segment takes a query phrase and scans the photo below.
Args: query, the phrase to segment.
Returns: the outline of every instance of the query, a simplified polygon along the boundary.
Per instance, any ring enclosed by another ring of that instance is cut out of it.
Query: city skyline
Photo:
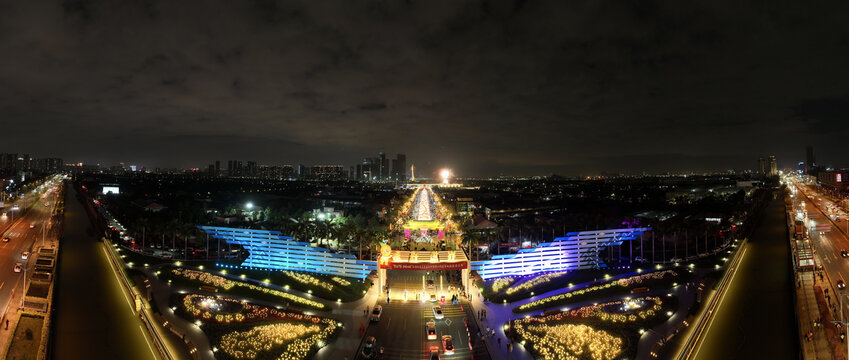
[[[0,17],[8,33],[25,35],[0,37],[0,51],[7,55],[0,64],[0,109],[7,132],[16,135],[5,141],[3,150],[56,155],[69,161],[106,164],[126,161],[157,167],[202,167],[213,159],[240,158],[265,163],[358,163],[361,157],[389,148],[408,155],[420,169],[449,167],[469,176],[525,175],[709,171],[751,168],[752,158],[774,154],[782,167],[791,167],[806,144],[817,146],[820,162],[843,168],[839,144],[849,131],[841,117],[849,110],[845,88],[849,75],[842,69],[849,56],[843,41],[849,31],[832,7],[811,5],[799,12],[795,3],[771,3],[770,12],[755,6],[673,3],[584,5],[576,3],[441,3],[341,4],[332,11],[313,3],[149,3],[145,6],[82,2],[78,5],[11,3]]]

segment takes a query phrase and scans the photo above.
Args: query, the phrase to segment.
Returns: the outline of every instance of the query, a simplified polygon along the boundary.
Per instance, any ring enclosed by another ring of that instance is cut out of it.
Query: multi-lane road
[[[56,192],[51,190],[47,192],[31,193],[13,204],[7,204],[5,210],[6,216],[0,216],[0,229],[5,229],[11,221],[11,226],[0,238],[9,238],[8,242],[0,242],[0,311],[4,311],[3,316],[5,317],[7,308],[10,312],[15,311],[17,305],[10,303],[14,293],[20,294],[23,290],[24,283],[23,278],[25,272],[14,272],[15,265],[20,263],[22,268],[29,268],[35,265],[35,257],[31,253],[27,260],[22,259],[22,254],[26,252],[30,253],[44,235],[55,236],[52,231],[44,233],[52,228],[48,226],[55,203]],[[14,205],[18,205],[19,210],[10,210]]]
[[[845,283],[849,282],[849,258],[841,258],[840,250],[849,250],[849,240],[842,230],[846,230],[846,223],[849,219],[843,219],[839,222],[827,216],[827,206],[830,204],[812,189],[803,185],[797,185],[797,194],[794,205],[801,206],[801,202],[804,201],[804,209],[808,214],[809,218],[816,224],[831,224],[831,230],[821,234],[817,231],[810,231],[810,242],[815,251],[819,256],[822,265],[831,282],[830,287],[834,287],[837,281],[842,279]],[[849,313],[849,299],[844,298],[844,304],[847,315]]]
[[[390,278],[390,286],[393,290],[392,300],[387,304],[385,296],[377,303],[383,307],[383,314],[379,322],[372,322],[368,325],[365,337],[375,336],[377,347],[384,347],[383,359],[428,359],[432,349],[438,350],[441,359],[471,359],[474,350],[485,354],[485,349],[470,349],[469,335],[466,329],[465,320],[473,323],[474,319],[468,305],[462,304],[453,305],[447,300],[445,304],[417,301],[414,292],[422,290],[422,276],[426,272],[414,271],[395,271]],[[456,349],[454,355],[446,355],[441,340],[443,335],[451,335]],[[427,340],[425,325],[430,320],[436,323],[437,340]],[[441,306],[444,315],[444,319],[435,319],[432,308],[437,305]],[[403,288],[409,290],[409,301],[399,300],[396,294],[403,292]],[[435,281],[434,287],[438,293],[440,285],[439,276],[431,276]],[[447,288],[448,284],[446,280],[443,285]],[[450,294],[445,297],[450,301]],[[357,358],[363,359],[362,355]]]

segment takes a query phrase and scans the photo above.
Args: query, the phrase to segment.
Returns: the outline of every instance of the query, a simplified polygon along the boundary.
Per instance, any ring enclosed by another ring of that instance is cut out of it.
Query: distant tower
[[[769,155],[769,174],[770,176],[774,176],[778,175],[776,159],[775,156],[771,155],[770,157]]]
[[[805,163],[806,169],[806,173],[810,173],[812,169],[816,168],[816,161],[813,148],[810,144],[806,148],[806,165]]]
[[[758,160],[758,170],[759,174],[764,175],[766,175],[767,171],[767,168],[766,159],[762,157],[761,156]]]
[[[414,165],[412,163],[411,166],[411,179],[409,180],[414,181],[415,181]]]

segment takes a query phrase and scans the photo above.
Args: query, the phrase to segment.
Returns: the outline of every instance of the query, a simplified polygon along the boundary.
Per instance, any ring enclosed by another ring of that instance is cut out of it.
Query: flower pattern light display
[[[349,281],[337,276],[335,276],[330,279],[342,286],[347,286],[351,285],[350,281]]]
[[[514,326],[516,333],[521,340],[530,342],[530,347],[539,354],[539,358],[546,360],[577,360],[581,359],[608,360],[617,359],[623,352],[623,339],[602,330],[597,330],[590,326],[581,324],[551,324],[531,318],[515,321]]]
[[[243,287],[251,290],[268,294],[282,298],[289,302],[293,303],[297,305],[305,306],[317,309],[322,309],[326,308],[325,304],[282,291],[252,284],[245,282],[236,281],[198,271],[179,268],[171,270],[174,275],[181,276],[192,280],[199,281],[212,286],[220,287],[226,290],[230,289],[236,286]]]
[[[549,321],[561,321],[573,319],[581,320],[586,319],[595,319],[617,323],[636,322],[636,321],[649,319],[659,315],[663,307],[663,300],[659,297],[653,297],[649,296],[635,299],[620,300],[597,305],[587,306],[546,316],[528,318],[529,322],[538,321],[544,322]]]
[[[333,291],[334,285],[323,281],[313,276],[301,273],[290,271],[283,271],[283,273],[294,280],[304,284],[322,287],[323,288],[329,291]]]
[[[497,293],[514,282],[516,280],[513,278],[508,277],[504,277],[502,278],[498,278],[492,282],[492,289],[493,293]]]
[[[506,290],[506,294],[510,295],[520,291],[527,290],[567,274],[569,272],[564,271],[560,272],[555,272],[537,276],[529,280],[509,288]]]
[[[610,281],[603,284],[584,288],[577,290],[555,295],[541,299],[520,306],[516,309],[522,311],[541,307],[547,304],[571,298],[578,295],[581,295],[617,286],[622,287],[629,287],[641,285],[648,281],[661,280],[667,277],[674,277],[678,275],[674,270],[667,270],[663,271],[659,271],[633,276],[615,281]]]
[[[304,360],[314,351],[328,343],[330,337],[340,328],[336,320],[283,311],[263,306],[226,299],[196,294],[185,295],[182,303],[185,311],[193,318],[205,324],[213,324],[224,331],[217,346],[229,357],[238,359],[275,358],[283,360]],[[251,324],[257,322],[257,326],[241,331],[226,331],[228,324],[235,323]]]

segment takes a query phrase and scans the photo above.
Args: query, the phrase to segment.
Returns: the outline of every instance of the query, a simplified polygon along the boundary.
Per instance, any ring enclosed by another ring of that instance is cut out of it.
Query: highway
[[[134,304],[122,290],[118,277],[110,267],[108,260],[83,206],[76,197],[76,191],[70,184],[66,192],[64,230],[64,236],[60,249],[57,276],[55,312],[51,354],[53,359],[103,359],[146,360],[158,358],[150,340],[133,308]]]
[[[692,358],[707,359],[797,359],[800,353],[793,301],[793,276],[786,230],[783,200],[780,196],[770,202],[764,212],[761,222],[755,229],[750,239],[738,269],[727,290],[716,309],[715,317],[708,326],[701,343],[696,348]]]
[[[27,252],[31,253],[35,243],[41,240],[43,233],[48,227],[41,227],[49,222],[55,201],[55,194],[52,190],[43,200],[39,197],[45,193],[35,194],[31,193],[15,203],[19,205],[19,210],[10,210],[12,203],[6,206],[6,217],[0,217],[0,228],[5,228],[10,221],[12,225],[0,238],[9,238],[9,242],[0,242],[0,311],[4,311],[4,318],[7,310],[11,313],[21,304],[10,304],[14,290],[19,295],[23,290],[24,282],[22,281],[24,273],[14,273],[15,264],[20,263],[23,269],[33,267],[35,262],[35,256],[29,256],[27,260],[22,260],[22,253]],[[46,236],[56,236],[52,231]],[[34,205],[25,212],[24,212],[30,205]],[[32,274],[27,272],[27,276]]]

